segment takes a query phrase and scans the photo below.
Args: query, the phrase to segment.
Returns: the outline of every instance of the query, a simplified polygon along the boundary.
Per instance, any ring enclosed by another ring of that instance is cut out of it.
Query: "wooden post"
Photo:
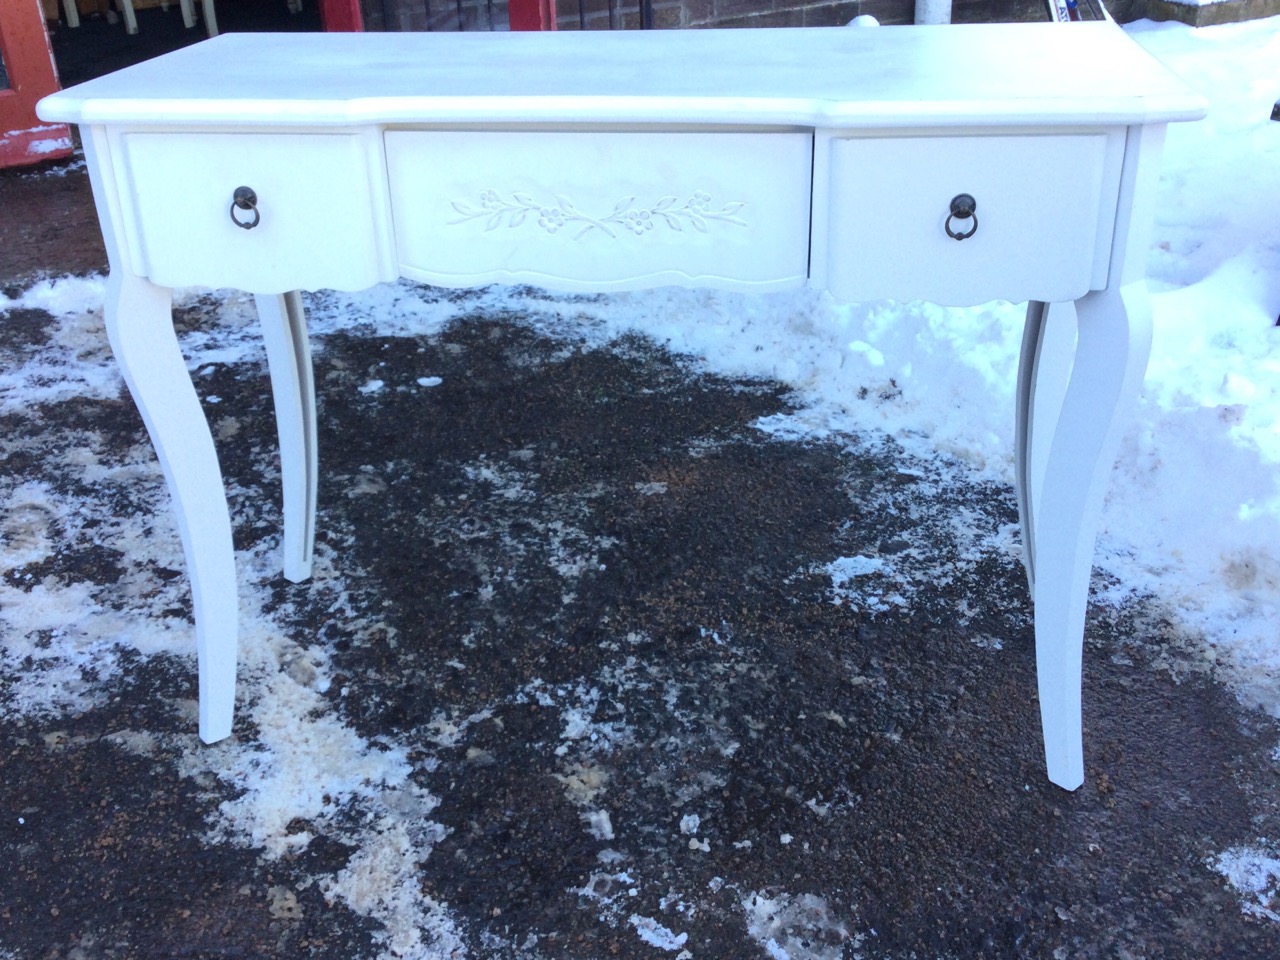
[[[0,52],[7,76],[7,87],[0,90],[0,167],[22,165],[69,156],[73,152],[69,128],[63,124],[42,124],[35,115],[36,102],[59,87],[40,0],[5,0],[0,6]]]
[[[555,0],[508,0],[510,30],[515,31],[556,30]]]

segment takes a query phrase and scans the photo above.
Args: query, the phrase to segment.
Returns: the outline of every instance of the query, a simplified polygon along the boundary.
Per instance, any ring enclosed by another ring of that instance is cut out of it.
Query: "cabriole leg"
[[[1035,383],[1036,367],[1047,304],[1032,300],[1028,305],[1021,346],[1015,401],[1015,486],[1023,548],[1023,559],[1030,590],[1034,594],[1035,573],[1034,568],[1034,532],[1030,464],[1032,437],[1032,388]]]
[[[260,320],[267,352],[276,416],[280,451],[284,529],[284,576],[291,581],[300,583],[311,576],[312,568],[318,467],[316,413],[312,364],[304,309],[299,292],[295,291],[280,295],[259,295],[254,298]]]
[[[1049,446],[1061,412],[1076,348],[1076,318],[1073,303],[1050,304],[1032,301],[1028,304],[1018,375],[1016,405],[1016,488],[1026,571],[1030,592],[1035,593],[1035,514],[1042,493]]]
[[[1038,445],[1047,440],[1043,477],[1037,492],[1034,465],[1023,482],[1033,539],[1034,583],[1033,592],[1039,698],[1049,780],[1069,790],[1083,783],[1081,700],[1083,632],[1098,518],[1129,403],[1140,387],[1150,348],[1151,327],[1149,299],[1143,281],[1120,288],[1094,292],[1076,302],[1078,329],[1075,355],[1060,412],[1050,437],[1042,438],[1036,430],[1041,383],[1030,384],[1030,425],[1026,454],[1019,457],[1034,464]],[[1037,355],[1044,364],[1046,331],[1042,328]],[[1051,376],[1042,389],[1053,390]]]
[[[231,528],[221,473],[212,438],[175,335],[171,312],[171,291],[115,269],[108,279],[104,313],[107,333],[117,361],[149,433],[172,496],[192,588],[199,668],[199,732],[201,739],[212,744],[231,733],[236,681],[238,601]]]

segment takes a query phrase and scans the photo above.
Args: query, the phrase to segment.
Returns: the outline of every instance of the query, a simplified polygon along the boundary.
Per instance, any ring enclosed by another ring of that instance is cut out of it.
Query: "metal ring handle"
[[[945,223],[945,229],[948,236],[958,241],[966,239],[974,235],[978,228],[978,220],[976,216],[976,200],[973,196],[965,193],[954,196],[950,203],[950,213]],[[966,230],[962,229],[958,232],[952,228],[952,220],[961,221],[972,220],[972,225]]]
[[[230,215],[233,222],[238,226],[246,230],[254,228],[260,223],[261,215],[257,208],[257,197],[255,192],[251,187],[241,186],[234,191],[232,204],[230,208]],[[237,217],[236,210],[251,211],[253,215],[252,220],[243,220]]]

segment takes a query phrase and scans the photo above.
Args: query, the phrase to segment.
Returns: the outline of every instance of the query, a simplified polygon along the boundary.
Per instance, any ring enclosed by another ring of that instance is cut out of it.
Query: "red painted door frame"
[[[510,30],[518,31],[556,30],[555,4],[554,0],[508,0]]]
[[[42,124],[35,114],[35,104],[41,98],[60,89],[44,20],[40,0],[3,0],[0,4],[0,51],[8,77],[8,88],[0,90],[0,167],[22,165],[69,156],[73,150],[69,127],[61,124]]]
[[[320,9],[322,28],[328,32],[361,32],[363,28],[360,0],[320,0]]]

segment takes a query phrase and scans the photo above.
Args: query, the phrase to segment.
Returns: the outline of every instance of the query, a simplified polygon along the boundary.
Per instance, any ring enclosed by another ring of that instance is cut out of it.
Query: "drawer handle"
[[[261,217],[256,205],[257,197],[254,190],[246,186],[240,186],[234,191],[230,214],[232,221],[238,226],[247,230],[255,227],[259,224]],[[237,209],[244,211],[252,211],[252,220],[243,220],[237,217]]]
[[[945,227],[947,235],[958,241],[966,239],[974,235],[978,227],[978,220],[976,216],[976,201],[974,197],[966,193],[955,195],[950,202],[950,214],[946,220]],[[972,219],[972,224],[967,230],[955,231],[952,227],[952,220],[965,221]]]

